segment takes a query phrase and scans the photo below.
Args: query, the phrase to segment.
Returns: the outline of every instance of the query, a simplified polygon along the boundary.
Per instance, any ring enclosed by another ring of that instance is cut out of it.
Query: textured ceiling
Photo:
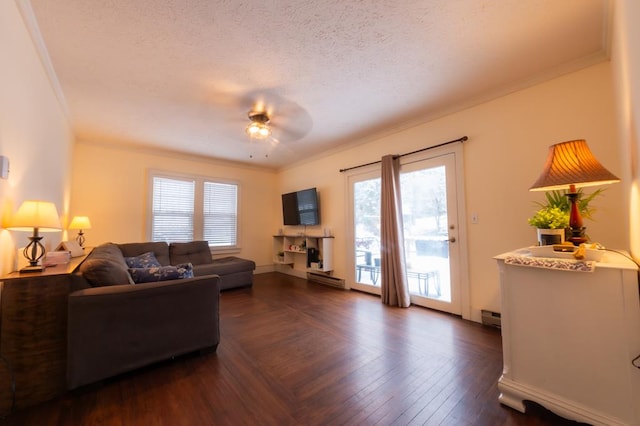
[[[266,1],[194,0],[18,0],[24,15],[32,10],[69,112],[70,121],[78,139],[106,143],[143,145],[276,168],[398,127],[418,123],[605,59],[608,48],[609,3],[605,0],[409,0],[394,2],[378,0]],[[244,132],[252,104],[261,100],[272,115],[274,141],[250,142]]]

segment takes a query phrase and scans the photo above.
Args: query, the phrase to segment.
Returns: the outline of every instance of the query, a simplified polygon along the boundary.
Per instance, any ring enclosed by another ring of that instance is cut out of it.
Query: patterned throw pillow
[[[146,268],[129,268],[129,273],[136,284],[180,279],[193,277],[192,263],[188,263],[175,266],[165,266]]]
[[[181,271],[183,275],[182,278],[193,278],[194,276],[192,263],[182,263],[184,264],[180,264],[176,265],[176,266],[180,272]]]
[[[162,266],[156,258],[154,252],[148,252],[141,255],[133,257],[125,257],[125,260],[129,268],[147,268],[160,267]]]

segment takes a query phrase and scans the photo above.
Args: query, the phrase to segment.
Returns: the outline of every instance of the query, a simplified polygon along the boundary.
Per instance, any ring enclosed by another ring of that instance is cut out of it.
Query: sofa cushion
[[[191,241],[193,242],[177,243],[172,243],[169,245],[169,249],[171,264],[191,263],[194,265],[209,264],[213,262],[209,246],[207,241]]]
[[[146,253],[133,257],[125,257],[125,261],[129,268],[145,268],[158,267],[163,266],[159,262],[155,256],[153,252],[146,252]]]
[[[93,249],[91,253],[80,266],[80,271],[87,281],[94,287],[103,286],[127,284],[134,284],[128,272],[128,267],[120,250],[117,245],[111,243],[107,243]]]
[[[130,243],[118,244],[119,247],[124,257],[133,257],[138,256],[147,252],[153,252],[159,263],[163,266],[171,265],[169,254],[169,247],[167,243],[163,242],[141,242],[137,243]],[[183,262],[174,262],[178,264]]]
[[[146,268],[129,268],[129,273],[136,284],[161,281],[174,280],[193,277],[192,265],[189,263],[176,266],[165,266]]]
[[[249,260],[231,256],[213,260],[211,264],[201,265],[194,264],[194,273],[196,276],[211,275],[213,274],[222,276],[235,273],[255,270],[255,262]]]

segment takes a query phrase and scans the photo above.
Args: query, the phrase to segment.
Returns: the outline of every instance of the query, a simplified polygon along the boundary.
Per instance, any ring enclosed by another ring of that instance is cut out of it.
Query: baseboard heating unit
[[[344,279],[339,278],[324,274],[320,273],[312,272],[307,272],[307,280],[343,289],[345,288],[345,283]]]
[[[501,329],[501,314],[496,312],[492,312],[487,310],[481,310],[482,318],[482,324],[488,326],[494,327],[500,329]]]

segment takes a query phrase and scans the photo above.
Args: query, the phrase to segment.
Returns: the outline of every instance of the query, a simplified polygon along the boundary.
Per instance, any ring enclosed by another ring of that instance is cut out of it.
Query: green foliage
[[[540,208],[533,217],[528,219],[529,224],[538,228],[545,229],[557,229],[569,227],[569,216],[571,204],[567,196],[568,190],[545,191],[546,203],[536,202]],[[582,188],[577,190],[578,196],[578,206],[581,216],[587,219],[591,219],[595,209],[590,205],[591,201],[602,193],[604,189],[598,189],[590,194],[585,194]]]
[[[547,229],[561,229],[569,227],[569,213],[556,206],[552,207],[545,207],[537,211],[532,218],[528,218],[528,223],[536,228]]]
[[[535,203],[543,209],[550,207],[556,207],[568,214],[570,210],[570,202],[567,196],[568,190],[557,190],[553,191],[548,191],[544,193],[547,201],[546,203]],[[596,190],[590,194],[585,194],[582,188],[577,189],[578,197],[578,206],[581,216],[584,218],[592,220],[592,217],[596,209],[590,206],[591,201],[602,193],[605,189],[601,188]]]

